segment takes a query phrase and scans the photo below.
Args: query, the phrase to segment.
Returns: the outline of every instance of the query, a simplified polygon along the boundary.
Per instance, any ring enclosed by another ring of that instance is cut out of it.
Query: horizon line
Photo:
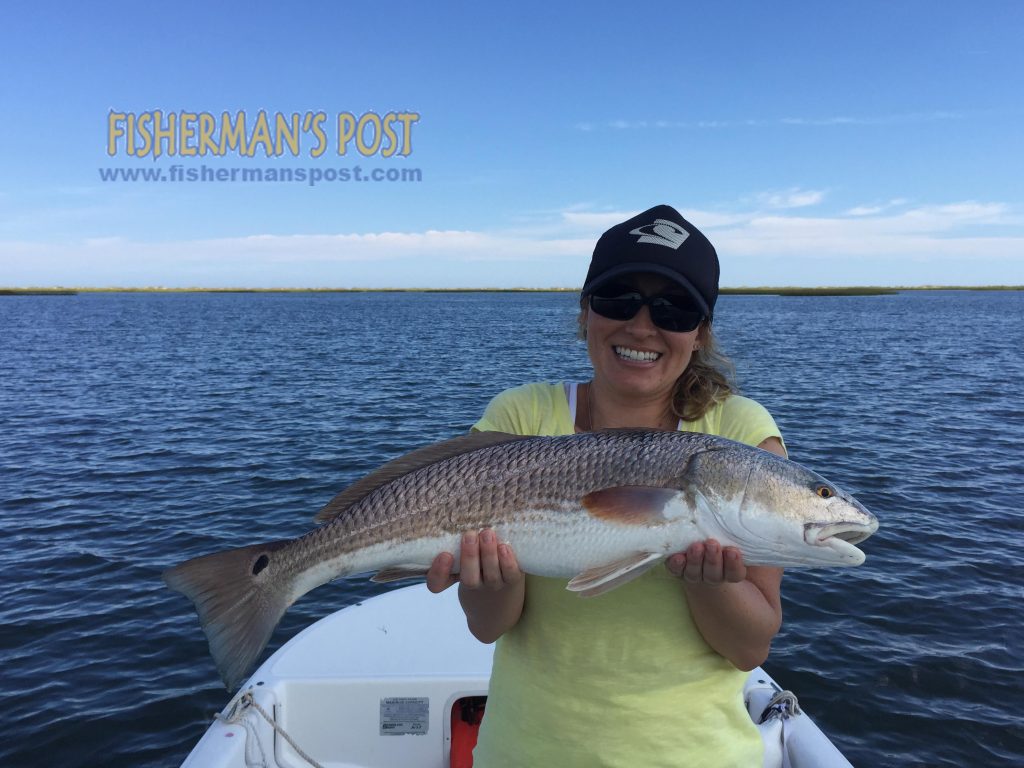
[[[538,286],[490,287],[319,287],[308,286],[248,287],[243,286],[221,287],[186,286],[0,286],[0,295],[60,293],[150,292],[155,293],[351,293],[378,292],[456,292],[460,293],[479,292],[553,292],[580,293],[581,287]],[[746,293],[764,293],[782,291],[792,292],[797,291],[871,292],[888,293],[899,291],[953,290],[1023,291],[1024,285],[1001,284],[989,285],[962,285],[923,284],[919,285],[896,285],[740,286],[724,286],[719,289],[719,295]]]

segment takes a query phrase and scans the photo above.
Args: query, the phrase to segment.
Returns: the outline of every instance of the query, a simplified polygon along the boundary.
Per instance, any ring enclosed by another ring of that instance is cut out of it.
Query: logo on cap
[[[689,233],[674,223],[664,219],[657,219],[651,224],[647,224],[632,230],[629,234],[638,235],[638,243],[648,243],[662,245],[676,250],[687,239]]]

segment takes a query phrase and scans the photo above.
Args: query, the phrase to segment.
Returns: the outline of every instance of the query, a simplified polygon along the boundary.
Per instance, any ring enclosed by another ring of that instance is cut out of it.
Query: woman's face
[[[589,309],[588,304],[585,308],[588,352],[595,372],[595,383],[602,388],[608,388],[623,396],[646,399],[671,398],[676,381],[689,364],[695,347],[699,342],[699,328],[688,332],[674,332],[663,330],[654,325],[646,305],[631,319],[622,321],[606,318]],[[686,296],[685,290],[669,279],[654,274],[638,273],[625,276],[614,282],[636,290],[645,296],[675,294]]]

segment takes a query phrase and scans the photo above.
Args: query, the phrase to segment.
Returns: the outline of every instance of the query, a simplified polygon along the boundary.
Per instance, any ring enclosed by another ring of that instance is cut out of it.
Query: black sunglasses
[[[704,318],[704,314],[689,298],[676,295],[659,295],[647,297],[634,288],[620,285],[611,285],[597,289],[589,298],[589,307],[599,315],[613,320],[624,321],[635,317],[643,306],[648,305],[653,324],[661,329],[674,332],[687,332],[695,330]]]

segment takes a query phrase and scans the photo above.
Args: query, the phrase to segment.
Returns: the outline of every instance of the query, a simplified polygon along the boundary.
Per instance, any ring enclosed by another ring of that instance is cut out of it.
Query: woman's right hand
[[[510,545],[499,542],[493,530],[485,529],[478,533],[474,531],[464,533],[460,546],[460,574],[453,575],[454,556],[449,553],[442,553],[435,558],[427,576],[427,586],[433,592],[440,592],[460,581],[459,598],[471,632],[480,642],[492,643],[517,623],[522,614],[525,598],[525,579]]]
[[[499,542],[493,530],[485,529],[479,532],[469,531],[463,535],[460,546],[460,574],[451,574],[455,556],[446,552],[440,554],[435,558],[427,575],[427,586],[430,591],[438,594],[459,581],[464,589],[498,591],[510,586],[517,586],[524,578],[510,545]]]

